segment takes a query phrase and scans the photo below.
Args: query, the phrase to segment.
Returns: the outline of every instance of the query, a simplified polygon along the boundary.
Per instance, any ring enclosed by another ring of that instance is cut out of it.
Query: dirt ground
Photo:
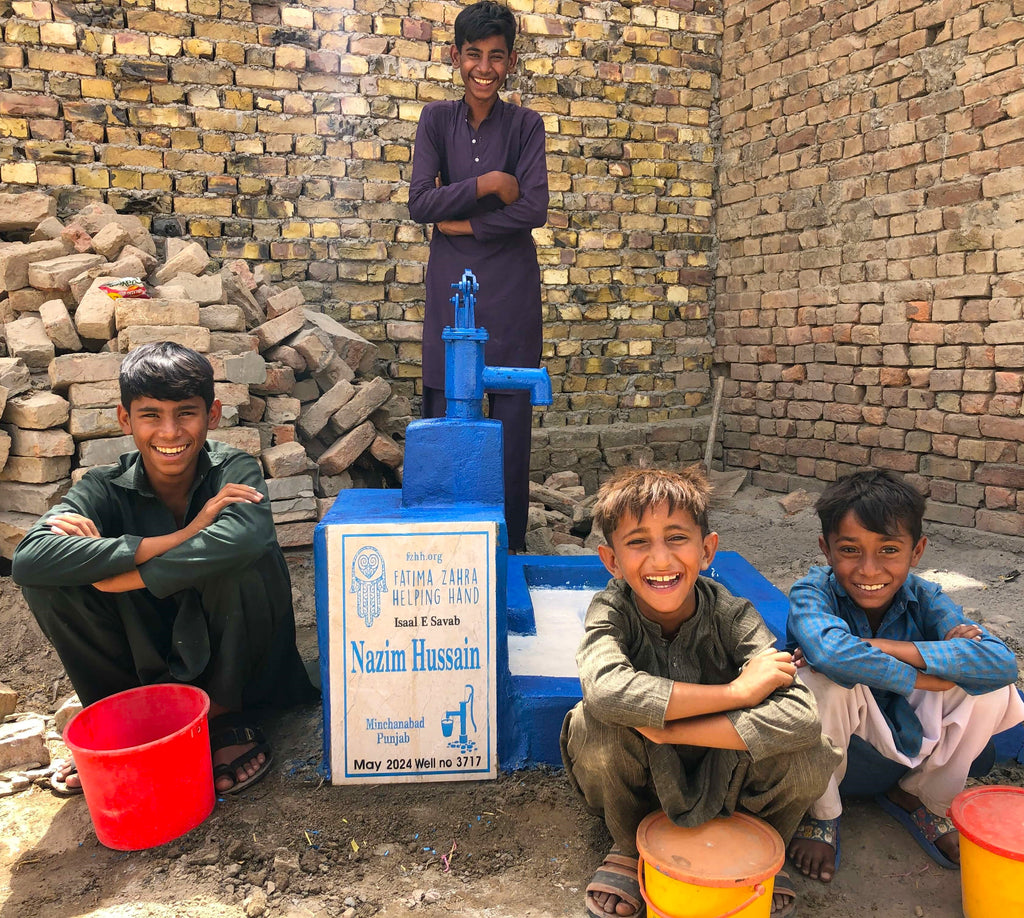
[[[0,801],[0,918],[208,918],[264,914],[286,918],[349,918],[414,911],[480,918],[531,918],[584,915],[583,889],[609,844],[603,825],[581,808],[558,771],[536,770],[502,774],[498,781],[340,788],[324,784],[318,771],[321,757],[320,710],[315,707],[292,711],[267,724],[277,755],[271,775],[246,793],[219,801],[211,817],[187,836],[153,851],[127,853],[111,851],[97,843],[83,798],[63,799],[38,786]],[[904,830],[869,801],[850,801],[842,821],[842,868],[830,886],[797,878],[800,917],[953,918],[961,914],[959,874],[939,868],[921,852]],[[1012,574],[1024,565],[1020,543],[975,533],[933,528],[921,570],[943,583],[959,603],[1011,643],[1019,656],[1024,648],[1024,578]],[[712,519],[725,549],[739,551],[783,591],[819,557],[816,520],[810,508],[787,516],[775,495],[747,487],[720,506]],[[11,579],[0,577],[0,679],[21,693],[18,710],[50,713],[72,691],[56,657],[40,635]],[[303,657],[316,659],[311,556],[303,551],[290,554]],[[1024,786],[1024,769],[1000,766],[990,780]]]

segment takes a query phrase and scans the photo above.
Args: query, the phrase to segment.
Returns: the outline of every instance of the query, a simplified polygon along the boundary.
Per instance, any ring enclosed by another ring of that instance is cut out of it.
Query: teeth
[[[154,447],[159,453],[166,455],[175,455],[184,451],[188,447],[184,446],[172,448]]]
[[[646,578],[650,583],[661,584],[669,584],[674,582],[678,579],[678,575],[650,575]]]
[[[881,590],[885,588],[885,584],[870,585],[862,584],[858,584],[857,588],[861,590],[870,592],[877,591]]]

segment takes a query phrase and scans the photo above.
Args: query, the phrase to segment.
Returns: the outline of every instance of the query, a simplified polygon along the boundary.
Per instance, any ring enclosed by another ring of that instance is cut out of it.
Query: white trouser
[[[942,692],[913,690],[908,699],[922,725],[923,739],[918,755],[908,757],[896,748],[892,733],[869,688],[861,683],[847,690],[806,666],[799,670],[799,678],[814,692],[822,723],[822,729],[844,753],[825,793],[808,810],[808,816],[821,820],[837,818],[843,811],[838,787],[846,774],[848,749],[852,735],[857,734],[888,759],[908,765],[910,769],[899,782],[901,789],[918,797],[931,813],[945,815],[955,796],[963,790],[973,761],[983,750],[993,735],[1021,723],[1024,718],[1024,704],[1014,685],[981,695],[970,695],[957,686]]]

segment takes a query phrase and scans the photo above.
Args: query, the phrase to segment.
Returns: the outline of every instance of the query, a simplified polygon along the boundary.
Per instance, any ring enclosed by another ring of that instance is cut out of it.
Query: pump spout
[[[484,365],[482,374],[483,390],[488,391],[502,391],[525,390],[529,391],[532,405],[552,405],[553,397],[551,381],[546,369],[540,368],[494,367]]]

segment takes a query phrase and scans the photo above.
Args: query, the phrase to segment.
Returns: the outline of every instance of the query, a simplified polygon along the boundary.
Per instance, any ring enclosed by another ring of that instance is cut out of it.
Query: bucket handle
[[[649,912],[657,918],[676,918],[662,912],[654,906],[648,895],[645,884],[644,871],[644,860],[642,854],[638,858],[638,878],[641,895],[647,906]],[[756,900],[765,894],[766,890],[764,884],[759,883],[754,886],[754,892],[747,900],[729,911],[714,918],[730,918],[752,905]]]

